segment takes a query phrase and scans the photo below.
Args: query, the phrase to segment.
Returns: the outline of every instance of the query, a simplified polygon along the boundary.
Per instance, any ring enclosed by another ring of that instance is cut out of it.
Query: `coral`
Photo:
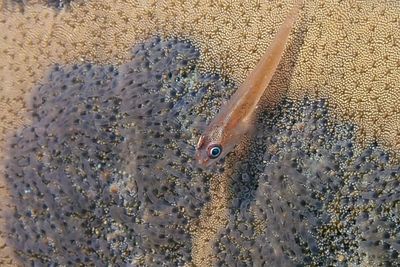
[[[3,4],[2,2],[4,8],[12,10],[19,9],[19,11],[23,12],[25,7],[30,5],[41,4],[46,6],[51,7],[57,10],[61,10],[69,6],[72,0],[46,0],[48,1],[40,0],[3,0]]]
[[[35,92],[30,103],[32,123],[22,128],[11,140],[9,156],[6,166],[6,176],[16,208],[9,221],[10,240],[24,264],[38,265],[45,264],[69,265],[86,264],[103,265],[112,263],[118,265],[128,264],[148,266],[177,266],[191,261],[191,242],[190,227],[195,224],[202,208],[210,199],[208,180],[211,176],[191,165],[197,135],[195,130],[202,122],[202,118],[194,122],[190,114],[197,113],[209,117],[215,114],[219,105],[212,101],[228,97],[234,86],[217,75],[199,73],[196,64],[199,53],[190,42],[156,37],[133,48],[131,61],[119,67],[82,64],[69,67],[55,66],[49,74],[47,79]],[[212,102],[213,107],[203,111]]]
[[[133,43],[137,43],[156,32],[161,34],[189,37],[201,48],[201,69],[209,71],[216,69],[221,73],[231,76],[237,83],[241,82],[265,50],[279,25],[284,19],[293,1],[289,0],[234,3],[230,1],[143,1],[134,3],[127,1],[102,1],[92,0],[72,2],[70,8],[61,12],[30,2],[24,8],[23,12],[4,10],[4,2],[0,0],[0,55],[0,110],[1,114],[0,133],[0,147],[6,142],[6,132],[21,126],[26,119],[24,115],[26,110],[24,98],[27,92],[41,81],[47,69],[56,62],[62,65],[85,62],[123,64],[130,60],[130,49]],[[270,86],[270,97],[266,98],[265,105],[269,105],[285,90],[292,99],[302,99],[304,95],[316,98],[324,97],[330,100],[332,111],[343,118],[350,119],[359,125],[358,135],[362,141],[375,140],[399,152],[399,96],[395,86],[399,81],[399,63],[396,57],[399,53],[399,39],[398,22],[399,6],[397,1],[307,1],[281,65]],[[225,206],[226,197],[217,195],[226,191],[216,191],[214,201],[210,206],[216,207]],[[226,188],[230,176],[229,172],[221,180],[224,184],[219,187],[217,182],[212,188]],[[198,231],[208,237],[207,227]],[[214,218],[226,218],[217,214]],[[227,168],[236,165],[233,161]],[[207,215],[203,222],[207,226]],[[208,254],[201,258],[210,258]]]
[[[302,102],[284,101],[275,112],[264,114],[259,121],[259,130],[250,145],[248,157],[238,165],[235,173],[232,177],[231,190],[234,194],[229,209],[228,225],[221,233],[214,245],[214,252],[219,266],[266,266],[350,266],[364,264],[368,266],[396,266],[400,264],[398,241],[400,237],[400,232],[397,226],[400,221],[398,214],[400,195],[400,164],[394,156],[375,144],[363,148],[355,141],[356,127],[349,123],[337,122],[333,120],[324,101],[311,101],[306,99]]]
[[[224,1],[215,2],[201,1],[167,1],[145,2],[133,4],[122,1],[107,2],[99,1],[72,2],[70,11],[57,14],[52,10],[35,5],[26,6],[24,13],[4,11],[0,20],[3,58],[1,68],[1,82],[5,84],[5,97],[2,101],[17,102],[15,110],[21,109],[21,93],[43,77],[44,70],[53,62],[63,63],[83,60],[101,62],[123,62],[129,58],[129,48],[132,44],[156,32],[166,35],[189,36],[201,47],[203,68],[208,71],[218,69],[222,73],[231,75],[239,84],[265,50],[275,31],[286,15],[292,1],[274,3],[264,2],[257,3],[253,2],[234,4]],[[305,95],[330,98],[334,104],[336,113],[361,125],[359,134],[362,140],[369,141],[375,138],[393,148],[400,147],[397,143],[399,131],[398,106],[399,96],[394,85],[399,81],[398,62],[395,55],[399,53],[397,24],[398,6],[395,1],[341,2],[312,1],[307,2],[292,39],[292,45],[283,60],[282,69],[290,68],[290,72],[276,77],[270,90],[280,92],[279,87],[291,76],[287,89],[292,98],[300,99]],[[21,118],[23,113],[13,114],[9,112],[9,116]],[[19,75],[8,75],[11,70]],[[309,88],[306,93],[302,88]]]

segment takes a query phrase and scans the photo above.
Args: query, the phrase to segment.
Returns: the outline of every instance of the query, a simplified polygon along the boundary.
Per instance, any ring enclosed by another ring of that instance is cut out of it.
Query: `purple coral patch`
[[[189,231],[189,222],[198,217],[205,202],[209,200],[208,175],[190,164],[194,151],[195,133],[193,124],[210,97],[227,97],[235,86],[216,75],[203,75],[197,70],[196,61],[200,52],[188,41],[155,37],[133,49],[132,60],[121,66],[101,66],[89,64],[69,66],[54,66],[48,77],[34,93],[30,104],[32,111],[32,124],[19,130],[11,140],[6,176],[10,185],[16,209],[10,221],[10,240],[25,264],[38,265],[81,265],[93,264],[97,266],[113,265],[176,266],[191,261],[191,239]]]

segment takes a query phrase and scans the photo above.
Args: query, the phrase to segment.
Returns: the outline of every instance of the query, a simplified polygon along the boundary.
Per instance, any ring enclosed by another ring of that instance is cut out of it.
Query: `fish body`
[[[236,145],[241,141],[243,137],[254,125],[253,118],[259,101],[272,78],[278,66],[284,52],[289,36],[303,1],[298,1],[292,9],[279,29],[272,42],[254,69],[250,73],[242,84],[207,127],[204,133],[200,137],[196,147],[196,160],[201,166],[206,167],[220,159],[233,150]]]

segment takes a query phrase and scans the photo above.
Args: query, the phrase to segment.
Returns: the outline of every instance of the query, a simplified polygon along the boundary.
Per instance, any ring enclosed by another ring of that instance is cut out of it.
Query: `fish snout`
[[[198,165],[203,168],[209,166],[210,162],[209,158],[208,157],[203,151],[199,150],[197,150],[195,155],[195,159]]]

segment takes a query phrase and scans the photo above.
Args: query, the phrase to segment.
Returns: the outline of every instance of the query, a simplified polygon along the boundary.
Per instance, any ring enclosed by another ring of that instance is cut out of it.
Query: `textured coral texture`
[[[201,67],[202,71],[217,71],[232,78],[239,84],[253,67],[270,42],[279,25],[284,19],[293,1],[175,1],[73,1],[67,9],[56,10],[40,3],[29,2],[21,8],[12,8],[8,1],[1,2],[2,8],[0,16],[0,130],[0,146],[5,145],[8,134],[25,122],[26,98],[32,89],[43,80],[50,66],[55,63],[68,64],[84,62],[121,64],[130,59],[130,50],[133,45],[154,34],[171,35],[192,39],[200,47]],[[281,65],[270,86],[265,102],[266,106],[276,103],[280,96],[286,94],[293,99],[302,99],[304,95],[313,98],[328,98],[333,115],[343,119],[348,119],[357,125],[357,139],[365,144],[374,140],[398,152],[400,148],[400,96],[398,85],[400,79],[399,42],[400,7],[398,1],[307,1],[290,39],[290,43]],[[229,217],[228,207],[231,196],[228,192],[231,173],[229,166],[234,166],[235,159],[229,159],[225,173],[211,179],[211,201],[203,211],[199,229],[193,230],[193,261],[199,265],[209,263],[213,258],[212,244],[220,229],[227,224]],[[2,233],[2,264],[13,264],[11,253]],[[2,178],[2,195],[6,198],[5,182]],[[2,210],[7,208],[6,202],[2,201]]]
[[[369,266],[375,264],[379,266],[395,266],[399,264],[398,243],[400,235],[395,226],[399,222],[398,211],[400,167],[397,159],[374,143],[365,148],[360,147],[355,137],[356,130],[353,124],[333,121],[324,101],[312,101],[306,99],[295,103],[286,100],[273,112],[266,113],[259,120],[260,129],[249,145],[248,156],[235,166],[230,188],[233,196],[229,204],[229,213],[226,227],[220,233],[213,246],[213,251],[218,259],[216,265],[221,266]]]
[[[26,6],[29,5],[37,5],[35,4],[43,5],[54,8],[56,10],[62,10],[69,7],[71,0],[4,0],[2,3],[5,8],[9,10],[18,10],[22,12],[24,11]]]
[[[211,174],[200,170],[192,163],[197,126],[190,114],[197,113],[206,107],[215,114],[218,104],[208,107],[211,99],[226,99],[232,92],[235,85],[221,79],[218,75],[200,74],[196,65],[199,53],[190,42],[156,37],[136,46],[132,54],[133,60],[121,66],[84,64],[62,67],[57,65],[34,93],[30,102],[32,123],[18,131],[12,138],[6,166],[6,175],[16,208],[9,216],[8,229],[11,234],[8,244],[15,247],[24,264],[30,262],[34,265],[58,264],[63,265],[94,264],[99,267],[106,264],[144,266],[180,266],[191,261],[191,227],[195,227],[202,208],[210,199],[209,182]]]

